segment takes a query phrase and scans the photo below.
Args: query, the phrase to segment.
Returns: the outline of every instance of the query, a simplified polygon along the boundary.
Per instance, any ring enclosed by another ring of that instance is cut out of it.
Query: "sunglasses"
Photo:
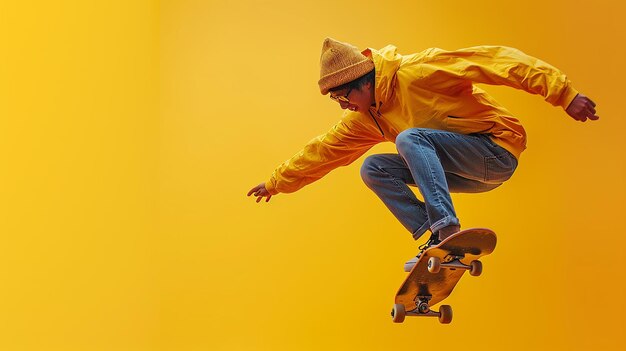
[[[350,103],[350,101],[348,97],[352,90],[352,88],[350,88],[345,95],[341,96],[334,96],[331,94],[330,93],[330,98],[335,101],[340,102]]]

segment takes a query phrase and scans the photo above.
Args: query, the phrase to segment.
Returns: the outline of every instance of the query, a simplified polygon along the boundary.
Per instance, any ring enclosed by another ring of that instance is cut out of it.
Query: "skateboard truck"
[[[421,314],[425,314],[429,312],[430,312],[430,308],[429,303],[430,297],[425,298],[419,297],[418,298],[417,309]]]
[[[431,257],[428,261],[428,271],[435,274],[440,272],[441,268],[452,269],[450,270],[462,269],[470,271],[470,275],[474,276],[478,276],[482,274],[482,263],[477,260],[472,261],[469,265],[464,265],[460,260],[465,256],[447,256],[442,263],[440,257]]]
[[[429,303],[431,296],[418,296],[416,299],[416,309],[406,312],[404,304],[395,304],[391,314],[395,323],[402,323],[406,316],[433,317],[438,317],[441,324],[449,324],[452,320],[452,308],[448,305],[441,305],[439,313],[430,309]]]

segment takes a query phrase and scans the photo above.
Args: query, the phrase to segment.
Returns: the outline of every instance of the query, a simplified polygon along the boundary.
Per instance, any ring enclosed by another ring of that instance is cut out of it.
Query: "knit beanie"
[[[323,44],[320,62],[321,67],[319,85],[322,94],[326,95],[331,89],[352,81],[366,74],[375,68],[373,61],[361,53],[358,48],[350,44],[341,42],[330,38],[326,38]]]

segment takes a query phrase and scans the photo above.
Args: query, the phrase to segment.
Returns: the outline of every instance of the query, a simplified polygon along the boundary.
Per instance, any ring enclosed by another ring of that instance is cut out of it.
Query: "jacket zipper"
[[[367,110],[374,121],[378,128],[381,133],[381,134],[384,138],[384,133],[382,129],[374,116],[371,112],[371,110]],[[380,113],[378,111],[382,105],[382,102],[381,102],[379,107],[376,112],[379,117],[381,117]]]

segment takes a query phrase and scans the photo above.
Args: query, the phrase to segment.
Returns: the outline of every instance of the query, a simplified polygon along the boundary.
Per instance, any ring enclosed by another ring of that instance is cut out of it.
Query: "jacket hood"
[[[379,50],[368,48],[361,52],[362,54],[372,59],[374,63],[376,72],[375,75],[375,93],[376,109],[379,110],[382,104],[388,101],[393,96],[396,79],[396,73],[400,66],[403,56],[397,53],[397,47],[393,45],[388,45]]]

